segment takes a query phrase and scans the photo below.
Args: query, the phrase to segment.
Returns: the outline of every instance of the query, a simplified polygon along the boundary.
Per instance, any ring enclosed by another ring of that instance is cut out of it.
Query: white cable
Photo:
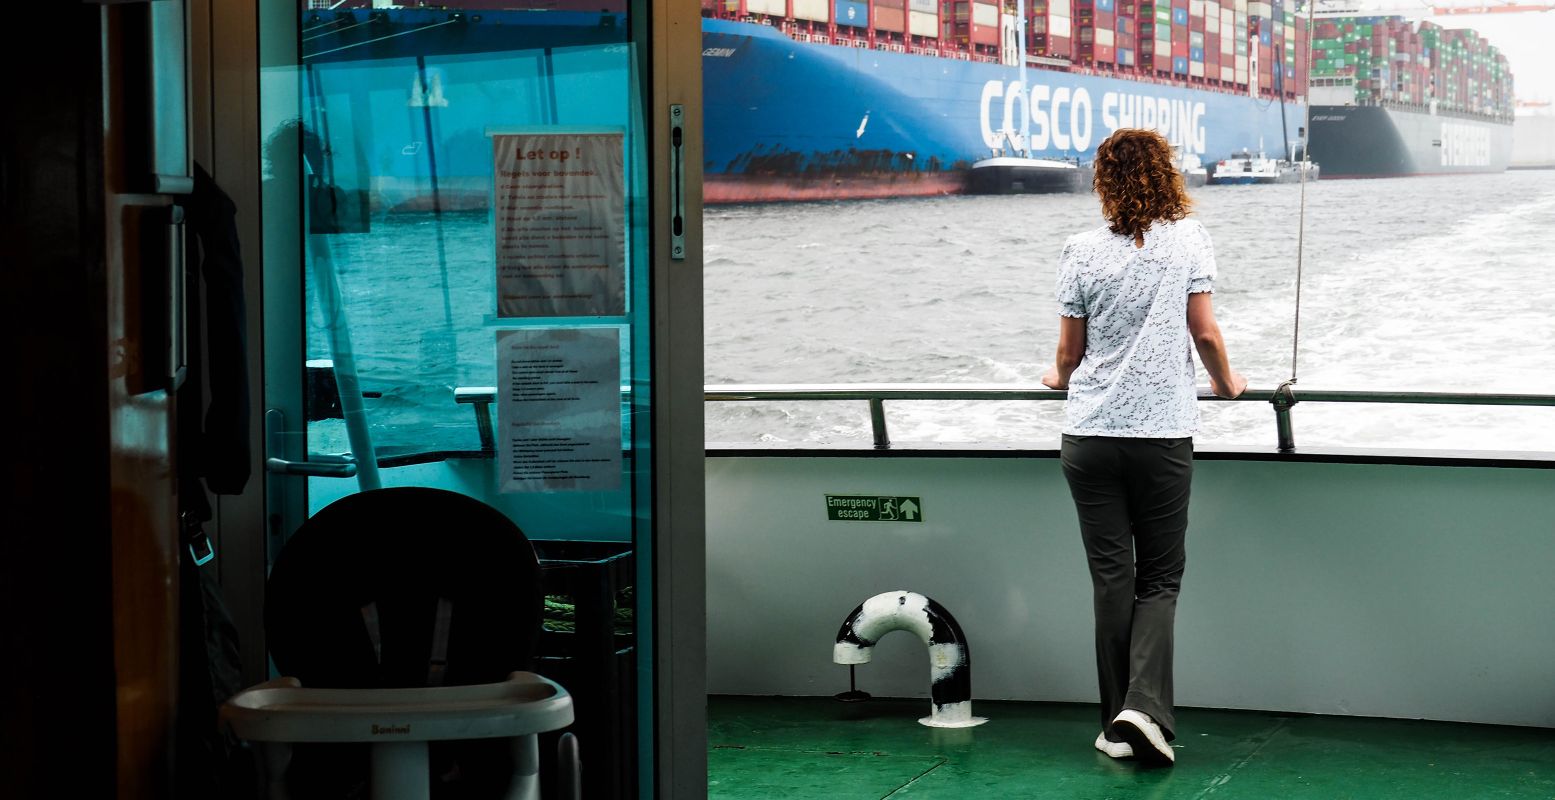
[[[1308,0],[1306,4],[1307,22],[1305,42],[1305,57],[1307,85],[1304,89],[1305,108],[1303,129],[1305,133],[1302,148],[1302,159],[1300,175],[1300,203],[1298,219],[1298,236],[1297,269],[1292,342],[1292,363],[1290,383],[1296,383],[1299,348],[1300,309],[1304,255],[1305,188],[1310,167],[1310,142],[1312,135],[1310,124],[1312,101],[1310,91],[1313,76],[1312,41],[1315,35],[1313,11],[1317,0]]]

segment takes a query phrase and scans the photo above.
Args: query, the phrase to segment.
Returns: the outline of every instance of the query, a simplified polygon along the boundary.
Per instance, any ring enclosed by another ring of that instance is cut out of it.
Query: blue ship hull
[[[1287,103],[1283,132],[1279,102],[1187,87],[1028,68],[1028,88],[1020,87],[1016,69],[1000,65],[798,42],[766,26],[706,18],[703,22],[705,197],[711,203],[946,194],[965,191],[970,163],[1001,150],[1017,150],[1024,117],[1032,157],[1092,159],[1097,145],[1117,127],[1153,127],[1207,162],[1243,149],[1280,151],[1296,134],[1302,106]],[[375,207],[485,208],[491,193],[491,133],[509,129],[612,128],[634,135],[642,113],[620,76],[633,68],[626,19],[615,13],[495,11],[449,21],[449,13],[425,9],[341,12],[312,23],[325,32],[308,34],[302,73],[267,75],[266,80],[300,80],[304,98],[299,123],[321,139],[328,164],[309,164],[331,184],[366,192]]]

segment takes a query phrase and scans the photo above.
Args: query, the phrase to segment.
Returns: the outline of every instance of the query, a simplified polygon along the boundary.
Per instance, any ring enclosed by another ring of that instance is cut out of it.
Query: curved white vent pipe
[[[931,715],[919,720],[921,724],[933,727],[960,728],[982,724],[986,719],[971,716],[970,652],[961,628],[945,608],[930,598],[914,592],[902,590],[882,593],[868,599],[846,618],[836,638],[833,659],[836,664],[854,665],[869,663],[874,646],[884,634],[899,630],[914,632],[928,647],[931,670]]]

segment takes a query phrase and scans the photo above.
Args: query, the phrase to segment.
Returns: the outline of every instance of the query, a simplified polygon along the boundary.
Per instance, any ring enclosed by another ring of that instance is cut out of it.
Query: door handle
[[[267,411],[265,417],[266,439],[266,451],[265,468],[267,472],[284,475],[316,477],[348,478],[357,476],[358,466],[352,454],[310,454],[305,461],[292,461],[269,454],[285,452],[285,415],[280,409],[272,408]]]
[[[671,103],[670,108],[670,163],[671,259],[679,261],[686,259],[685,224],[684,105]]]
[[[357,465],[350,455],[311,455],[307,461],[290,461],[274,457],[267,457],[265,464],[266,470],[271,473],[300,476],[347,478],[357,476]]]

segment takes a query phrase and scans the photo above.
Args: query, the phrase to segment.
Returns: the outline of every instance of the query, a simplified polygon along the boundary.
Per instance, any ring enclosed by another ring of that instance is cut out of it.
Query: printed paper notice
[[[621,444],[619,330],[614,328],[546,328],[497,332],[498,371],[499,489],[503,492],[598,491],[619,488],[622,465]]]
[[[507,134],[494,136],[497,317],[501,318],[565,316],[620,316],[625,314],[625,209],[623,135],[619,133],[576,133],[568,134]]]

